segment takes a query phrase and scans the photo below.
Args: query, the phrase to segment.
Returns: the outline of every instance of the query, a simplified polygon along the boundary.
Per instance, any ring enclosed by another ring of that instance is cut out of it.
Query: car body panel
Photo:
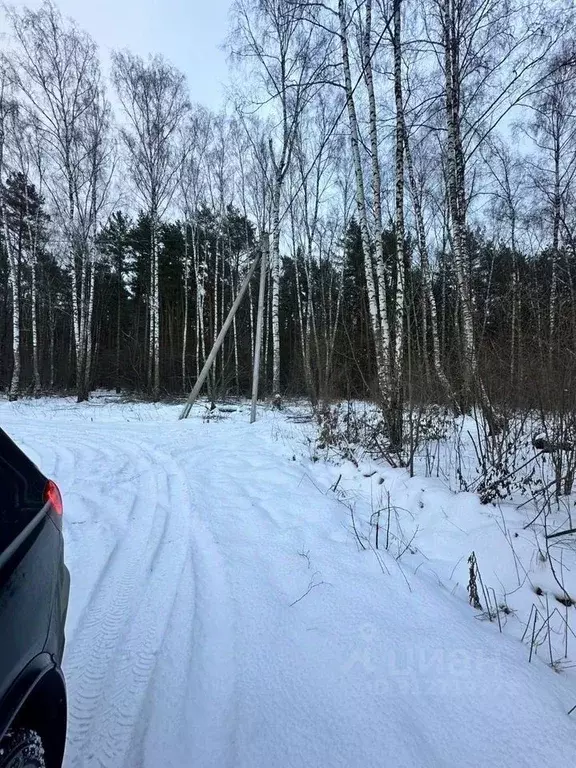
[[[63,560],[63,537],[51,505],[44,502],[44,491],[47,479],[26,455],[0,429],[0,740],[26,698],[47,672],[56,671],[61,675],[61,664],[64,645],[64,628],[69,592],[69,575]]]

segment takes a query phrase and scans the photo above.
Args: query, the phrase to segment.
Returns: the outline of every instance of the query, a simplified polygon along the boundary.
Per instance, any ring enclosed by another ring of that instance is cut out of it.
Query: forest
[[[235,0],[226,44],[231,70],[226,106],[217,114],[190,100],[186,78],[157,52],[144,59],[124,49],[105,62],[93,39],[48,1],[37,10],[7,8],[0,43],[0,385],[12,400],[27,394],[73,392],[83,401],[98,387],[153,398],[181,397],[192,387],[254,258],[267,250],[261,380],[262,393],[307,396],[315,404],[336,399],[370,399],[382,407],[391,445],[402,444],[405,408],[441,403],[461,414],[478,405],[494,432],[507,408],[576,414],[576,50],[572,4],[513,0]],[[210,398],[249,394],[252,378],[259,276],[259,266],[213,366],[207,387]]]

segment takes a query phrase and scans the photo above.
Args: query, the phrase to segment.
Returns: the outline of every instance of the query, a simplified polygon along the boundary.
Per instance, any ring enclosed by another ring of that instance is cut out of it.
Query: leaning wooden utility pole
[[[252,393],[251,416],[250,423],[254,423],[256,416],[259,382],[259,376],[261,349],[263,326],[266,275],[268,262],[269,240],[268,233],[262,233],[262,243],[260,275],[258,307],[256,334],[254,353]]]
[[[209,371],[229,329],[255,271],[260,258],[261,254],[257,253],[234,302],[222,327],[215,341],[212,349],[207,359],[180,415],[179,419],[183,419],[187,418],[207,377]]]

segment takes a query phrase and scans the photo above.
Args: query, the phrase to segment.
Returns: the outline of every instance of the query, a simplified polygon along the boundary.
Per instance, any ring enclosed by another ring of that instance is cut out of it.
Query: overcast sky
[[[81,27],[90,34],[99,46],[105,71],[108,72],[110,50],[128,48],[137,54],[161,53],[187,75],[191,100],[216,110],[224,101],[224,85],[227,81],[228,67],[225,51],[219,49],[228,31],[228,15],[232,0],[54,0],[64,15],[74,18]],[[9,0],[10,4],[17,6],[39,7],[38,0]],[[0,24],[5,20],[0,15]]]

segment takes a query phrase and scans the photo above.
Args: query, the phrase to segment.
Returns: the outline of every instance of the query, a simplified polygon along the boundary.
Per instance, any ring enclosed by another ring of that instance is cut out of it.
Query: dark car
[[[57,485],[46,477],[0,428],[0,768],[60,768],[64,752],[67,716],[66,691],[61,666],[64,644],[64,630],[69,590],[69,575],[63,559],[62,502]]]

